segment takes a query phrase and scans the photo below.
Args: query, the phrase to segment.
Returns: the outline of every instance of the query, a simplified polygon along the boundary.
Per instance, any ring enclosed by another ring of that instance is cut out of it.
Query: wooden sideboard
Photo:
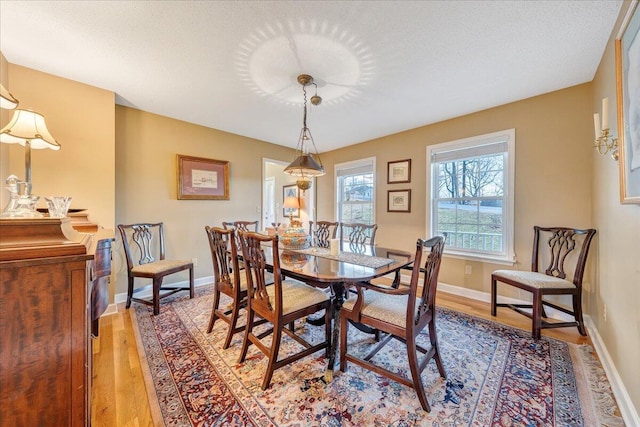
[[[96,312],[92,295],[95,285],[103,285],[110,272],[111,246],[114,234],[106,230],[93,234],[80,233],[73,229],[70,218],[40,218],[36,219],[0,219],[0,426],[85,426],[90,425],[91,369],[91,328]],[[104,295],[95,300],[104,306]]]

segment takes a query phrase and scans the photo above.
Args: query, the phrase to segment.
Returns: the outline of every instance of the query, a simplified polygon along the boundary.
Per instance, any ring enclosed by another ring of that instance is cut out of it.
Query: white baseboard
[[[100,317],[104,317],[116,314],[118,313],[117,303],[111,303],[113,304],[109,304],[106,309]]]
[[[585,314],[584,319],[586,328],[596,351],[611,385],[612,389],[620,410],[623,419],[626,426],[640,426],[640,417],[630,398],[606,347],[591,317]]]
[[[606,374],[619,407],[619,409],[626,426],[640,426],[640,418],[623,383],[600,335],[590,316],[584,315],[585,326],[591,339],[595,350]],[[463,288],[439,282],[437,290],[447,293],[485,302],[490,302],[491,294],[485,292]],[[551,317],[561,320],[573,320],[567,314],[550,308],[546,308],[547,314]],[[500,302],[511,303],[529,303],[529,302],[506,297],[500,297]]]
[[[197,287],[213,283],[213,276],[208,276],[200,278],[194,280],[194,286]],[[127,292],[122,292],[124,293],[119,293],[114,296],[115,304],[121,303],[125,303],[127,299]],[[150,298],[152,295],[152,290],[150,286],[149,289],[144,290],[134,295],[139,298]],[[169,283],[165,284],[168,286],[188,286],[188,281],[186,280],[181,282]]]

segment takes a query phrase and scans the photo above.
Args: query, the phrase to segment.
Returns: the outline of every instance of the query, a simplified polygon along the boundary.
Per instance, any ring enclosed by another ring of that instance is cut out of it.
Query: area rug
[[[260,387],[267,359],[255,346],[250,346],[247,360],[241,365],[237,361],[243,334],[236,334],[229,350],[221,349],[227,329],[226,323],[219,321],[210,335],[206,333],[212,302],[212,286],[197,287],[197,298],[177,296],[161,306],[161,313],[153,317],[151,307],[135,304],[132,313],[150,402],[156,425],[175,426],[398,426],[623,426],[609,383],[590,346],[579,346],[544,337],[538,341],[531,339],[530,332],[513,328],[446,309],[439,309],[437,323],[441,352],[447,375],[446,380],[439,376],[434,361],[423,372],[423,380],[431,409],[430,413],[423,411],[413,390],[352,364],[342,373],[338,372],[328,384],[323,380],[327,362],[322,351],[275,371],[271,387],[264,391]],[[408,373],[405,346],[395,342],[377,355],[375,360],[399,372]],[[365,352],[373,343],[372,337],[350,328],[349,344],[357,351]],[[324,328],[297,321],[297,330],[312,340],[321,339]],[[288,337],[281,349],[289,351],[299,345]],[[421,338],[428,347],[428,335]]]

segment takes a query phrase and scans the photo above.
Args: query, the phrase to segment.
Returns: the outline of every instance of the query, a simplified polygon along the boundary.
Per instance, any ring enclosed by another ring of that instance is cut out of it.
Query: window
[[[370,224],[375,224],[375,158],[368,158],[362,160],[338,164],[335,167],[336,181],[337,210],[336,215],[337,221],[346,223],[355,222]]]
[[[431,171],[431,199],[429,227],[432,235],[447,233],[447,245],[444,250],[450,254],[493,261],[514,262],[513,237],[514,168],[515,160],[515,128],[490,134],[435,145],[427,147],[427,170]]]

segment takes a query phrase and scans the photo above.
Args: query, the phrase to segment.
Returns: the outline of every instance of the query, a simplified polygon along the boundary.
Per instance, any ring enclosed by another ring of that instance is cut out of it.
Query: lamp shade
[[[308,153],[299,156],[290,164],[284,169],[284,173],[294,176],[301,176],[316,177],[325,175],[324,168]]]
[[[18,100],[14,98],[8,90],[0,83],[0,108],[5,109],[13,109],[17,108],[18,104]]]
[[[299,209],[300,207],[299,201],[297,197],[293,196],[289,196],[287,197],[286,197],[283,204],[283,208]]]
[[[46,126],[44,116],[38,113],[28,110],[18,109],[14,111],[13,116],[9,123],[0,131],[0,143],[16,144],[15,143],[25,146],[29,142],[30,147],[34,149],[43,149],[47,148],[58,151],[61,147],[48,130]]]

